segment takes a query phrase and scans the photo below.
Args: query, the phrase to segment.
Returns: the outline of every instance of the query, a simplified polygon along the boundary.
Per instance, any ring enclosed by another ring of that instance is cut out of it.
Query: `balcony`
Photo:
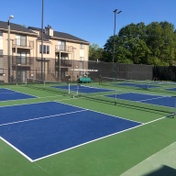
[[[69,53],[73,52],[73,47],[69,46],[61,45],[56,45],[55,48],[55,52],[58,53],[60,52],[65,53]]]
[[[14,39],[12,42],[12,48],[16,48],[25,49],[29,50],[34,48],[34,41],[30,41],[25,39]]]
[[[61,67],[72,67],[72,60],[61,60],[60,62],[58,61],[55,62],[56,67],[60,67],[59,66],[61,63]]]
[[[28,57],[14,56],[12,58],[12,64],[13,66],[26,67],[30,67],[33,63],[33,59]]]

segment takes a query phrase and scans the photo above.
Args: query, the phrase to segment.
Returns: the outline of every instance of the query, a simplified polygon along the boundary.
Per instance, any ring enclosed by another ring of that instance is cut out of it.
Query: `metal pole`
[[[43,48],[44,50],[43,43],[43,30],[44,16],[44,0],[42,0],[42,16],[41,29],[41,80],[43,80]]]
[[[8,83],[10,83],[10,19],[14,18],[14,16],[12,15],[10,15],[8,21]]]
[[[62,78],[61,77],[61,52],[59,52],[59,79],[60,83]]]
[[[70,94],[70,83],[68,79],[68,94]]]
[[[10,19],[9,17],[8,24],[8,83],[10,83]]]
[[[113,50],[112,63],[112,71],[113,75],[112,75],[114,78],[114,74],[115,72],[114,68],[115,64],[114,66],[115,58],[115,44],[116,30],[116,15],[122,12],[123,11],[119,11],[119,13],[116,8],[113,12],[114,12],[114,33],[113,38],[114,36],[113,41]]]
[[[114,33],[113,38],[114,36],[113,41],[113,51],[112,64],[112,78],[114,78],[114,65],[115,51],[115,42],[116,28],[116,19],[117,9],[116,9],[112,12],[114,12]]]
[[[173,118],[176,118],[176,96],[174,96],[175,103],[174,112]]]
[[[43,68],[44,66],[43,71],[43,80],[45,80],[45,69],[46,59],[44,58],[43,57],[44,64]]]

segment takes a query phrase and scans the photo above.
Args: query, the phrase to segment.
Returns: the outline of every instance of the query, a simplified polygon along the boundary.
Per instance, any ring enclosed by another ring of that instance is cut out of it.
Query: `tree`
[[[115,41],[115,57],[114,61],[116,62],[127,63],[133,63],[137,64],[142,62],[145,63],[146,63],[146,57],[150,51],[145,42],[145,36],[146,38],[145,31],[146,29],[144,24],[142,23],[140,23],[136,25],[132,23],[132,24],[129,25],[123,28],[119,31],[119,35],[114,37],[115,36],[111,36],[107,42],[104,47],[104,50],[107,52],[112,53],[114,39]],[[111,56],[112,58],[112,54],[111,55],[109,53],[109,56]]]
[[[136,25],[132,23],[130,25],[126,25],[128,26],[122,28],[119,32],[119,37],[124,38],[122,39],[127,39],[138,38],[144,40],[145,40],[146,36],[146,28],[145,24],[141,22],[141,23],[136,24]]]
[[[102,48],[98,48],[100,47],[96,44],[91,44],[89,48],[89,60],[101,60],[103,56],[103,49]]]
[[[112,62],[113,55],[114,49],[114,42],[115,44],[115,49],[114,58],[114,62],[128,63],[132,63],[131,62],[128,58],[130,58],[125,56],[130,56],[131,54],[122,44],[122,43],[124,44],[122,40],[119,36],[116,35],[114,39],[114,36],[112,36],[109,38],[104,46],[104,55],[103,60],[108,62]],[[115,43],[114,41],[115,39]]]
[[[172,24],[165,21],[166,22],[153,22],[146,26],[144,23],[133,24],[133,23],[124,27],[120,30],[118,35],[110,37],[104,46],[104,55],[103,60],[106,61],[111,62],[112,60],[114,44],[115,44],[115,51],[114,62],[128,63],[141,64],[146,64],[164,66],[172,65],[176,63],[176,32]]]
[[[146,35],[147,33],[147,39],[146,43],[152,52],[151,58],[152,57],[158,60],[158,64],[162,66],[165,66],[172,65],[172,63],[175,57],[175,52],[174,54],[175,48],[174,30],[174,26],[171,24],[165,21],[166,22],[159,22],[161,23],[155,22],[154,22],[148,25],[147,28]]]

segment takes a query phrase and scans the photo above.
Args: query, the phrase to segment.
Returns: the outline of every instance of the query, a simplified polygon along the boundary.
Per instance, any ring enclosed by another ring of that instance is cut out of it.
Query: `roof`
[[[45,29],[43,29],[43,40],[48,41],[49,41],[49,39],[53,38],[69,41],[86,43],[89,44],[89,42],[85,40],[75,36],[71,35],[67,33],[55,31],[53,32],[53,36],[50,36],[45,33]],[[32,27],[33,26],[26,27],[22,25],[15,24],[10,22],[10,27],[11,31],[17,31],[18,33],[22,32],[23,33],[27,33],[33,35],[37,35],[37,33],[33,31],[39,31],[40,33],[41,29],[42,28]],[[8,22],[0,21],[0,29],[3,29],[7,31],[8,29]],[[41,39],[41,36],[38,36],[38,39]]]
[[[46,34],[45,35],[45,30],[43,28],[43,40],[45,41],[49,41],[50,37]],[[41,32],[41,28],[40,28],[29,26],[28,29],[36,31]],[[36,37],[39,39],[37,40],[41,40],[41,36]]]
[[[56,38],[61,39],[74,41],[86,43],[90,43],[89,42],[85,40],[80,38],[67,33],[62,32],[54,31],[53,37]],[[49,40],[51,38],[53,38],[44,33],[45,31],[43,28],[43,39],[45,40]],[[41,28],[40,28],[29,26],[28,28],[32,30],[39,31],[41,31]]]
[[[27,28],[24,26],[12,23],[10,23],[10,27],[11,31],[14,31],[12,30],[26,33],[35,34],[36,36],[36,33],[31,30],[28,28]],[[0,29],[3,29],[8,30],[8,23],[3,21],[0,21]]]
[[[67,33],[60,32],[56,31],[54,31],[54,36],[60,38],[71,40],[73,40],[83,42],[90,43],[87,41],[82,39],[75,36],[71,35]]]

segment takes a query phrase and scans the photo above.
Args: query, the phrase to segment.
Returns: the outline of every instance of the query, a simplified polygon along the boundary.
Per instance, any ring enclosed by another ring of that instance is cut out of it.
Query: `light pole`
[[[76,81],[75,80],[74,78],[75,74],[74,72],[75,66],[74,67],[75,63],[74,65],[75,62],[75,52],[76,48],[74,47],[72,47],[73,54],[72,63],[72,69],[73,67],[72,72],[72,80]]]
[[[10,83],[10,20],[14,18],[14,16],[12,15],[10,15],[8,21],[8,83]]]
[[[43,40],[43,30],[44,16],[44,0],[42,0],[42,13],[41,26],[41,80],[44,81],[43,76],[43,51],[44,53],[43,49],[44,51]]]
[[[116,15],[121,13],[123,11],[119,11],[116,9],[112,12],[114,12],[114,32],[113,45],[113,56],[112,60],[113,64],[112,62],[113,66],[112,70],[113,74],[113,78],[114,76],[114,66],[115,52],[115,43],[116,29]]]

